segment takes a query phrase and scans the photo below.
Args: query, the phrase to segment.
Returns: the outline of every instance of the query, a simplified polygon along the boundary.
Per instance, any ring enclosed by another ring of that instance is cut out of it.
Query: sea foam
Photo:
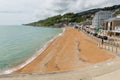
[[[35,55],[34,55],[28,59],[23,63],[19,65],[9,69],[5,70],[0,73],[1,75],[6,74],[11,74],[11,73],[16,71],[24,67],[30,63],[34,60],[47,48],[51,42],[52,42],[60,36],[62,36],[65,31],[65,28],[61,28],[63,29],[63,32],[56,36],[45,44],[42,48],[35,53]]]

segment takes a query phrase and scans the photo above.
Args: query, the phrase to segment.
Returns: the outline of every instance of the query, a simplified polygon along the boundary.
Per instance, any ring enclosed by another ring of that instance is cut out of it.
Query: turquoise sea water
[[[13,66],[27,59],[31,56],[35,54],[36,50],[37,51],[45,45],[45,43],[52,39],[52,38],[56,36],[63,31],[61,30],[63,29],[57,28],[49,28],[37,27],[25,26],[21,25],[17,26],[10,26],[6,25],[8,26],[0,26],[0,70],[3,70]]]

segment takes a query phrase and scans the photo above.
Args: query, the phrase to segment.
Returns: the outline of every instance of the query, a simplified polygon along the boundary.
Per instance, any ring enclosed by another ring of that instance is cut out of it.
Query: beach
[[[78,29],[69,28],[71,27],[66,27],[64,33],[60,36],[51,42],[45,50],[34,60],[24,67],[12,73],[24,73],[41,72],[46,72],[62,71],[66,71],[81,68],[94,64],[108,60],[114,58],[115,56],[108,52],[104,50],[99,48],[90,38],[91,37],[86,36],[83,32],[76,30]]]

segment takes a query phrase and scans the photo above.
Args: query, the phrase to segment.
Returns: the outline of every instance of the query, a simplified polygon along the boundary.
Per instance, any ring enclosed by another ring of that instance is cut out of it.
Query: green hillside
[[[111,11],[115,14],[113,15],[117,15],[120,14],[120,5],[113,5],[115,6],[101,8],[88,10],[89,11],[85,11],[78,13],[67,13],[63,15],[58,15],[51,17],[48,18],[44,20],[42,20],[35,22],[27,24],[25,25],[38,26],[48,26],[46,27],[50,26],[54,26],[56,24],[60,24],[60,23],[64,24],[65,23],[66,24],[71,22],[75,22],[79,23],[88,20],[86,19],[92,20],[94,14],[99,11],[103,10],[104,11]]]

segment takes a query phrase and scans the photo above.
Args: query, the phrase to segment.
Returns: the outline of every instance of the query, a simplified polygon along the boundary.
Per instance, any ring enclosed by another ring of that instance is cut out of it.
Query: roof
[[[114,21],[120,21],[120,18],[110,18],[106,20],[105,21],[105,22]]]

